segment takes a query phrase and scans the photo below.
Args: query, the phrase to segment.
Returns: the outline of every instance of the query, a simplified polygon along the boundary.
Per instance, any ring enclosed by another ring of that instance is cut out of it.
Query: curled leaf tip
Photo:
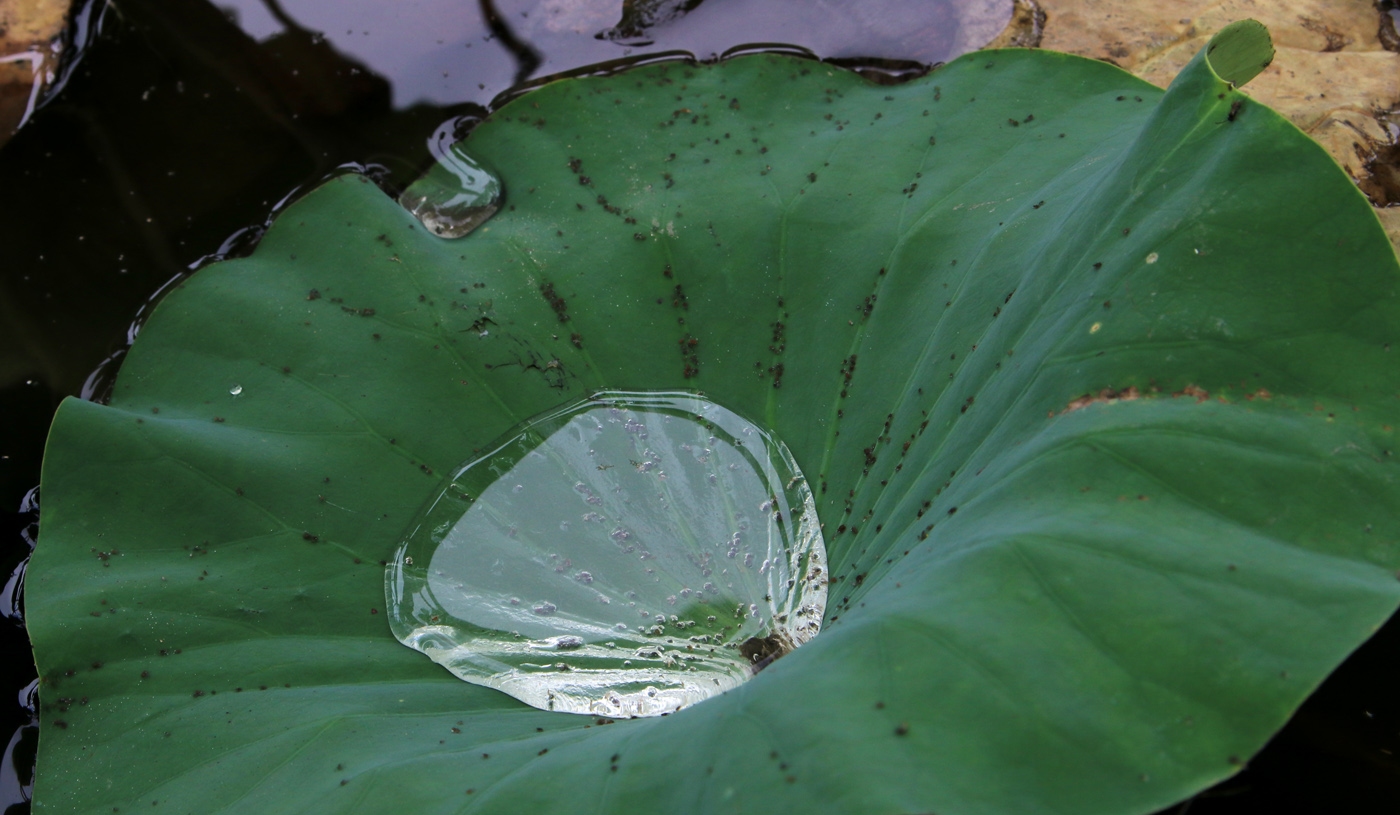
[[[1266,26],[1255,20],[1247,19],[1230,24],[1215,34],[1205,48],[1204,59],[1215,74],[1237,88],[1246,84],[1271,64],[1275,53],[1270,34]]]

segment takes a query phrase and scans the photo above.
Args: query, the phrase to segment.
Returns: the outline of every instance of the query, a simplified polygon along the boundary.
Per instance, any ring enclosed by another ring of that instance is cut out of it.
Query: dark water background
[[[349,0],[219,0],[125,0],[118,6],[84,0],[70,25],[68,54],[58,81],[38,111],[0,151],[0,188],[6,196],[0,243],[0,575],[8,576],[0,603],[0,686],[0,736],[10,735],[0,770],[0,804],[6,815],[28,814],[38,727],[33,694],[35,674],[22,616],[23,564],[37,539],[37,493],[44,436],[57,403],[66,395],[102,399],[137,325],[162,290],[204,261],[249,250],[278,204],[346,165],[368,171],[389,188],[405,185],[430,164],[429,143],[440,129],[464,130],[504,92],[535,79],[600,63],[682,50],[706,59],[745,43],[794,43],[820,57],[894,76],[949,59],[992,38],[1011,15],[1010,0]],[[1325,684],[1242,774],[1165,813],[1400,813],[1400,624],[1393,619]]]

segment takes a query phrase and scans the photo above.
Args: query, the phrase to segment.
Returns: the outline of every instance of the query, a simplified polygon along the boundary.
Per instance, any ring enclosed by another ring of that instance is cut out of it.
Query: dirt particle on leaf
[[[567,304],[564,298],[557,293],[552,282],[546,282],[540,285],[540,290],[545,299],[556,314],[560,322],[566,322],[570,319],[567,313]]]
[[[699,340],[687,332],[678,342],[683,364],[683,378],[691,378],[697,376],[699,372],[699,365],[698,348]]]

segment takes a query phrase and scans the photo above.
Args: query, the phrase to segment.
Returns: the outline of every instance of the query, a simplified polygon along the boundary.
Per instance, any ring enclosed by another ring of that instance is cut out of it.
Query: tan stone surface
[[[1014,0],[1010,20],[999,35],[987,42],[984,47],[991,48],[1021,47],[1025,48],[1040,47],[1046,15],[1041,5],[1033,0]]]
[[[1400,207],[1390,207],[1376,211],[1393,245],[1397,247],[1397,254],[1400,255]]]
[[[45,44],[54,38],[61,30],[66,21],[69,4],[68,0],[0,0],[0,35],[6,42],[30,45]]]
[[[0,93],[0,144],[7,140],[22,119],[36,91],[36,84],[41,88],[48,74],[56,65],[58,54],[51,46],[63,30],[67,19],[69,0],[0,0],[0,61]]]

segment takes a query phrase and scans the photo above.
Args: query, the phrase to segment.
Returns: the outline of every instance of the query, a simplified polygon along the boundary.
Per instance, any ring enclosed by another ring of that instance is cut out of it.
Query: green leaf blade
[[[710,67],[667,65],[549,86],[502,109],[473,133],[467,146],[506,180],[502,212],[461,241],[439,241],[362,178],[335,179],[285,211],[252,257],[204,269],[160,305],[125,364],[110,408],[69,401],[56,421],[45,466],[44,541],[31,570],[30,618],[50,717],[65,698],[89,697],[43,734],[39,803],[74,812],[155,800],[210,811],[523,811],[738,811],[1134,812],[1165,805],[1236,771],[1314,687],[1400,603],[1400,501],[1391,453],[1400,381],[1386,360],[1400,313],[1395,258],[1363,200],[1317,147],[1259,105],[1227,119],[1234,96],[1202,65],[1164,93],[1106,65],[1057,54],[1005,50],[968,56],[910,84],[885,88],[812,62],[753,56]],[[833,576],[825,633],[734,691],[664,719],[611,723],[541,712],[458,680],[391,639],[383,616],[382,567],[415,511],[453,468],[519,421],[599,389],[692,389],[767,425],[791,448],[818,498]]]

